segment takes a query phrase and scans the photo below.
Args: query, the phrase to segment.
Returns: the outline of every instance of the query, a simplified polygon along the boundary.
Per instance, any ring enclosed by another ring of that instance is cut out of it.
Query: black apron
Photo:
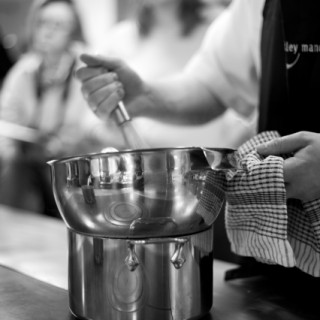
[[[319,94],[320,56],[320,1],[312,0],[266,0],[263,15],[263,24],[261,46],[261,77],[259,132],[270,130],[276,130],[282,135],[304,130],[309,131],[320,132],[320,127],[318,117]]]
[[[309,131],[320,132],[320,127],[318,113],[319,105],[318,101],[320,92],[320,67],[320,0],[266,0],[263,12],[263,23],[261,39],[261,73],[259,115],[259,121],[258,128],[259,132],[270,130],[277,130],[282,136],[299,131]],[[226,272],[225,279],[230,280],[237,278],[244,278],[259,275],[263,275],[283,281],[297,279],[304,283],[315,283],[319,284],[320,278],[315,278],[295,268],[288,268],[260,263],[250,257],[239,257],[240,268],[230,270]]]

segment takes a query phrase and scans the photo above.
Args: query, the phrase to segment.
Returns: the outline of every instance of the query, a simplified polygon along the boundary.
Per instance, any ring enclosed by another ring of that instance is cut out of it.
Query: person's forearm
[[[182,76],[171,77],[171,78],[147,85],[147,97],[145,101],[135,102],[140,103],[139,114],[145,116],[163,121],[167,123],[186,124],[203,124],[213,119],[222,114],[225,110],[224,106],[200,83],[196,83],[193,79],[187,79]]]
[[[82,83],[82,91],[89,105],[99,118],[104,119],[109,119],[116,106],[119,101],[123,101],[131,117],[149,117],[169,123],[192,124],[200,124],[205,123],[213,119],[222,114],[226,110],[223,106],[212,94],[206,84],[198,82],[193,76],[185,73],[150,84],[145,82],[137,73],[121,60],[82,55],[82,61],[87,65],[77,70],[77,77]]]

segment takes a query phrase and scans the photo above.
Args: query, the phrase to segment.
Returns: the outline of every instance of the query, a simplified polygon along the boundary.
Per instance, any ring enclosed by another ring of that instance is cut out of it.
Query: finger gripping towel
[[[254,150],[257,145],[279,137],[276,131],[261,132],[241,146],[238,150],[242,167],[241,170],[227,172],[225,185],[226,203],[226,227],[232,251],[239,255],[253,257],[262,262],[272,264],[277,264],[287,267],[296,267],[309,274],[320,277],[320,200],[316,200],[306,203],[293,199],[287,200],[283,174],[283,163],[286,156],[271,156],[263,157]]]

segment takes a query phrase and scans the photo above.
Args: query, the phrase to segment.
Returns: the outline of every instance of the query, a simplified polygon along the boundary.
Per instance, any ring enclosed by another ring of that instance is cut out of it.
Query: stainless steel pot
[[[137,240],[92,237],[69,231],[69,284],[70,308],[73,314],[83,319],[103,320],[146,319],[160,320],[187,319],[195,319],[209,312],[212,306],[213,296],[212,279],[213,249],[213,227],[200,233],[178,238],[161,238]]]
[[[69,232],[69,290],[71,311],[80,318],[91,320],[158,319],[169,320],[195,319],[210,311],[212,304],[213,223],[220,211],[225,200],[223,186],[225,179],[225,171],[240,169],[236,151],[228,149],[200,148],[172,148],[170,149],[151,149],[91,154],[51,161],[52,185],[56,201]]]

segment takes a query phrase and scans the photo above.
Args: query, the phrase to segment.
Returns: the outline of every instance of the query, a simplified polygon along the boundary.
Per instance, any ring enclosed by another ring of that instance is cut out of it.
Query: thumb
[[[305,143],[301,138],[300,140],[298,134],[292,134],[290,135],[285,136],[278,138],[276,138],[268,142],[256,146],[256,151],[261,154],[264,155],[277,155],[286,154],[294,152],[303,147],[304,147]]]
[[[92,55],[85,53],[80,55],[80,60],[90,67],[104,67],[109,70],[114,70],[120,68],[122,64],[122,61],[118,59],[114,58],[107,58],[100,55]]]

